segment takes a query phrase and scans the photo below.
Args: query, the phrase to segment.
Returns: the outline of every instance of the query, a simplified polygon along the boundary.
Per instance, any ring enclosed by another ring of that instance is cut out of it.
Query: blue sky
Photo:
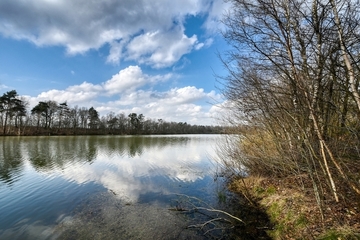
[[[28,101],[30,109],[40,101],[54,100],[60,103],[66,101],[70,107],[94,107],[102,116],[110,112],[128,114],[132,112],[144,114],[147,118],[196,124],[217,124],[216,118],[219,113],[219,106],[224,101],[216,87],[218,84],[214,75],[226,75],[224,69],[216,54],[225,51],[227,47],[219,32],[222,27],[219,21],[229,6],[221,0],[121,0],[5,0],[0,2],[0,87],[1,93],[15,89],[19,95]]]

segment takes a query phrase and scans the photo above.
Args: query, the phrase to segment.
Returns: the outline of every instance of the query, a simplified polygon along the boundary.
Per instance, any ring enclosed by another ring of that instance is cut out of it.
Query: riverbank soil
[[[260,212],[265,212],[271,224],[266,224],[262,227],[272,239],[334,239],[339,240],[344,239],[360,239],[360,200],[359,196],[350,192],[340,192],[341,201],[337,203],[330,196],[326,196],[325,204],[321,211],[316,200],[310,179],[305,175],[301,176],[293,176],[285,178],[269,178],[255,177],[239,178],[233,179],[229,185],[230,190],[241,195],[248,200],[248,204],[258,208]],[[257,228],[261,228],[261,224],[256,223]],[[244,222],[248,220],[243,218]]]

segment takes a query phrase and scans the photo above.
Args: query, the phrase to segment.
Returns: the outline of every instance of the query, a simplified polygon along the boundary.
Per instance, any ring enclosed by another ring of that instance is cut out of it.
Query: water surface
[[[210,204],[215,204],[218,200],[217,193],[222,190],[218,182],[213,181],[217,166],[210,160],[214,154],[215,144],[219,139],[219,135],[177,135],[175,136],[81,136],[59,137],[4,137],[0,139],[0,239],[169,239],[204,238],[195,231],[191,231],[186,228],[193,220],[189,215],[182,215],[170,210],[182,208],[188,195]]]

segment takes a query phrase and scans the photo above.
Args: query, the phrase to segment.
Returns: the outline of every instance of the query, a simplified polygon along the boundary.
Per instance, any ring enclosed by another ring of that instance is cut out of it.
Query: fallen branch
[[[177,208],[168,210],[175,210],[179,211],[180,208],[180,210],[181,211],[188,211],[186,212],[193,210],[193,211],[202,210],[210,212],[214,212],[223,214],[231,218],[244,224],[246,224],[244,221],[237,217],[227,212],[217,209],[212,208],[209,204],[205,202],[198,198],[182,194],[176,194],[176,195],[185,197],[189,199],[193,199],[210,207],[206,208],[207,207],[201,207],[197,206],[190,201],[187,202],[194,207],[190,210],[184,210],[186,209],[182,208],[175,207]],[[223,219],[221,218],[215,218],[211,220],[205,223],[206,226],[206,223],[213,222],[214,220],[215,219]]]
[[[224,220],[226,219],[220,218],[216,218],[212,219],[203,223],[200,224],[190,225],[186,228],[198,228],[202,229],[208,224],[212,223],[216,221]]]
[[[244,221],[237,217],[232,215],[227,212],[220,210],[211,208],[211,209],[206,208],[202,207],[198,207],[194,209],[197,210],[204,210],[212,212],[216,212],[224,214],[244,224],[247,224]]]

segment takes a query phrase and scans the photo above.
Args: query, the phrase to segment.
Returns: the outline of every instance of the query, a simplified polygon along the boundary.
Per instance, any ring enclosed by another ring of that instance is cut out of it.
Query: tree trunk
[[[346,43],[343,37],[343,28],[341,24],[335,1],[334,0],[330,0],[334,16],[335,23],[337,27],[338,37],[340,44],[343,60],[348,71],[350,87],[351,88],[351,92],[354,98],[356,104],[359,111],[360,113],[360,97],[357,89],[354,72],[354,69],[351,63],[350,58],[350,57],[347,50]]]

